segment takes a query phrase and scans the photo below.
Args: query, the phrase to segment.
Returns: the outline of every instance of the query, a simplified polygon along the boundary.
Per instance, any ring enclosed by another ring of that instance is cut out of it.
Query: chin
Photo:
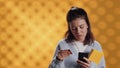
[[[80,41],[84,41],[84,38],[82,37],[76,37],[76,39]]]

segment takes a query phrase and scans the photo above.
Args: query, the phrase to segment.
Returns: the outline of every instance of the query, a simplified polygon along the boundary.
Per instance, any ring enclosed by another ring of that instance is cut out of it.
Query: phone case
[[[84,57],[88,58],[89,54],[90,53],[83,52],[79,52],[78,57],[78,59],[84,62],[85,62],[87,61],[82,58]]]

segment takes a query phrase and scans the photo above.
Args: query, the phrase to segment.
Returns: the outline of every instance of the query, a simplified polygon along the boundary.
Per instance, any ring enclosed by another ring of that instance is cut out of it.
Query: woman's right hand
[[[71,54],[73,53],[69,50],[61,50],[58,52],[57,59],[61,61],[62,61]]]

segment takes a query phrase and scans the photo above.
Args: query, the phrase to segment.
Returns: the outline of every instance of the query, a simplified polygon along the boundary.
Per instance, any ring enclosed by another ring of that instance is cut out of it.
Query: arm
[[[104,56],[103,56],[98,66],[98,68],[106,68]]]
[[[105,59],[103,54],[103,57],[102,57],[100,62],[97,66],[96,64],[97,67],[95,68],[106,68]],[[95,40],[94,47],[93,48],[97,49],[99,51],[103,52],[101,45],[96,41]],[[94,65],[94,63],[91,64]]]
[[[53,59],[49,66],[49,68],[65,68],[64,65],[64,61],[59,61],[61,60],[56,59],[56,57],[60,49],[59,44],[56,48]]]

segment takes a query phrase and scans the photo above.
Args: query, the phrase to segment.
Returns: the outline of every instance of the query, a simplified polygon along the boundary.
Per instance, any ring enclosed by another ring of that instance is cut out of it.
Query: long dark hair
[[[88,45],[94,42],[94,37],[91,31],[91,27],[90,24],[86,11],[84,9],[76,7],[72,7],[68,12],[66,17],[68,26],[68,29],[66,33],[65,34],[65,38],[66,42],[69,42],[67,43],[72,42],[76,39],[75,38],[72,33],[70,29],[69,23],[77,18],[81,18],[85,19],[86,22],[88,27],[87,29],[87,33],[84,41],[84,45],[88,44]]]

